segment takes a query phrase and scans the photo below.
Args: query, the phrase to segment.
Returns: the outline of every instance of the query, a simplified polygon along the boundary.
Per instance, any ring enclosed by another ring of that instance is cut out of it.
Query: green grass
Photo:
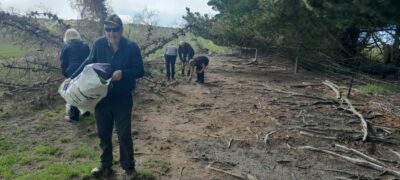
[[[15,46],[10,44],[0,43],[0,58],[4,58],[17,57],[25,56],[26,53],[20,48],[21,47]]]
[[[59,140],[61,143],[67,143],[71,142],[72,138],[70,136],[64,135],[60,137]]]
[[[138,168],[136,169],[138,177],[145,179],[154,179],[155,177],[154,172],[152,170],[140,168]]]
[[[46,154],[49,155],[54,155],[61,150],[60,149],[60,148],[53,146],[46,146],[40,145],[35,148],[35,152],[39,154],[46,155]]]
[[[178,45],[180,41],[184,41],[189,43],[191,44],[195,51],[195,55],[198,55],[199,53],[199,49],[202,48],[206,48],[213,52],[222,53],[226,51],[226,47],[215,45],[212,41],[205,39],[201,37],[195,37],[193,34],[189,33],[185,35],[187,36],[182,36],[177,39],[174,40],[169,43],[163,48],[150,55],[145,59],[153,60],[151,59],[161,58],[159,57],[163,58],[163,55],[165,51],[166,46],[171,43],[175,45]],[[179,62],[179,60],[176,61]]]
[[[70,156],[72,159],[81,158],[85,158],[96,159],[96,158],[98,155],[98,153],[94,148],[87,144],[82,144],[72,149],[71,153],[70,151]]]
[[[11,149],[14,145],[14,144],[11,139],[7,138],[7,136],[0,134],[0,155],[4,154],[2,153],[4,152]]]
[[[367,51],[367,49],[364,49],[362,52],[363,55],[372,61],[376,62],[383,63],[383,59],[384,57],[379,48],[377,47],[372,48],[370,51]]]
[[[31,171],[24,175],[16,178],[14,179],[20,180],[24,180],[39,179],[43,180],[64,179],[73,179],[71,178],[83,179],[77,177],[86,177],[91,176],[90,173],[90,169],[94,167],[96,164],[96,162],[81,162],[77,163],[71,162],[67,162],[63,161],[65,162],[49,163],[45,165],[44,164],[43,169],[42,169],[35,171]]]
[[[376,84],[368,84],[360,87],[361,90],[367,93],[371,93],[383,95],[386,95],[398,93],[400,92],[400,87],[399,85],[384,83],[378,83]]]
[[[47,157],[29,154],[25,152],[20,152],[16,153],[12,152],[11,153],[1,156],[0,157],[0,179],[2,178],[9,179],[13,179],[21,173],[22,172],[17,170],[22,169],[24,169],[29,168],[33,164],[37,164],[43,161],[46,161],[50,159]]]
[[[144,168],[145,169],[140,169],[140,171],[138,170],[140,172],[144,172],[142,173],[148,175],[153,175],[155,170],[159,171],[160,172],[167,172],[169,169],[169,164],[167,161],[160,159],[149,159],[145,161],[140,165],[140,166]]]

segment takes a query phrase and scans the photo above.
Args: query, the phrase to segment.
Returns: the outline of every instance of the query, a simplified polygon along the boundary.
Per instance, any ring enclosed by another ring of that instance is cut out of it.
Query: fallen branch
[[[368,126],[367,122],[364,118],[363,115],[356,110],[348,98],[344,97],[341,97],[340,93],[338,89],[338,86],[329,81],[326,80],[322,83],[324,84],[331,88],[336,94],[336,98],[340,99],[345,101],[349,107],[349,109],[348,110],[352,112],[354,114],[358,116],[361,122],[363,135],[362,140],[363,141],[365,141],[367,139],[368,135]]]
[[[347,151],[349,151],[369,161],[382,166],[385,167],[387,167],[387,165],[386,165],[382,162],[363,153],[357,150],[350,148],[337,144],[335,144],[335,146],[343,149]]]
[[[391,149],[389,149],[389,151],[396,155],[399,160],[400,158],[400,153]]]
[[[381,172],[385,172],[391,175],[398,177],[400,177],[400,172],[395,170],[390,169],[368,161],[360,159],[353,158],[346,156],[344,156],[328,150],[319,149],[311,146],[304,146],[299,148],[299,149],[303,149],[312,151],[321,152],[335,156],[341,158],[350,162],[357,165],[373,169]]]
[[[230,148],[233,141],[233,138],[231,138],[228,143],[228,150]]]
[[[268,140],[269,136],[278,131],[272,131],[268,133],[267,133],[264,138],[264,142],[266,146],[268,144]]]
[[[241,176],[243,175],[238,175],[233,173],[229,171],[227,171],[220,169],[212,167],[210,163],[207,167],[209,169],[219,172],[230,175],[234,177],[246,180],[246,177]]]
[[[352,176],[359,177],[358,173],[357,175],[346,171],[341,170],[329,169],[323,169],[321,170],[328,171],[339,173],[346,174]]]
[[[301,131],[300,130],[300,134],[303,135],[311,137],[321,138],[322,139],[337,140],[337,139],[336,137],[321,135],[313,134],[309,132]]]
[[[357,111],[353,106],[348,98],[344,97],[342,99],[346,102],[350,109],[349,110],[359,117],[359,118],[361,122],[363,134],[362,142],[363,140],[364,142],[367,138],[368,134],[368,125],[362,114]]]
[[[329,87],[334,91],[336,95],[336,99],[340,99],[341,98],[341,94],[339,90],[338,86],[331,82],[327,80],[323,81],[323,84]]]
[[[251,134],[255,134],[257,140],[259,140],[259,135],[250,129],[250,127],[246,127],[246,128]]]
[[[183,179],[182,178],[183,171],[185,167],[181,167],[180,170],[179,180]]]
[[[334,179],[345,180],[353,180],[353,179],[345,177],[334,177]]]

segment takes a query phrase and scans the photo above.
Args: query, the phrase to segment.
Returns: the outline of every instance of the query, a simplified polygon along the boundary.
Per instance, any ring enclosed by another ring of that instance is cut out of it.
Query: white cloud
[[[115,13],[121,15],[121,17],[125,22],[129,22],[131,17],[138,13],[142,12],[146,7],[150,10],[156,10],[159,24],[165,26],[171,26],[182,21],[182,16],[186,14],[185,8],[188,7],[194,12],[198,11],[199,13],[216,14],[207,4],[208,0],[109,0],[108,2],[113,9]],[[24,12],[32,10],[50,10],[54,13],[65,19],[77,19],[80,15],[70,7],[69,0],[4,0],[0,0],[0,5],[3,10],[10,10],[11,7],[20,12]]]

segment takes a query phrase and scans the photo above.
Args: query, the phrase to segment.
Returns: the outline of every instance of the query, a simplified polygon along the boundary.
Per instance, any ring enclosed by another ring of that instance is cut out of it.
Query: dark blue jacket
[[[193,58],[195,52],[194,51],[194,50],[190,44],[186,42],[183,43],[185,44],[179,45],[178,50],[178,54],[181,61],[186,61]],[[187,58],[189,59],[186,59]]]
[[[200,70],[202,68],[202,64],[205,64],[203,65],[208,66],[209,62],[209,61],[208,57],[204,56],[196,56],[194,59],[195,64],[196,68],[196,69]]]
[[[62,74],[67,78],[71,77],[72,75],[79,67],[88,56],[90,52],[90,50],[87,44],[83,43],[83,41],[76,39],[72,39],[74,40],[70,40],[65,43],[61,52],[60,58],[61,62],[61,66]]]
[[[140,50],[137,44],[129,40],[124,37],[121,38],[118,51],[114,53],[111,46],[108,42],[107,37],[101,37],[94,42],[91,53],[85,61],[79,68],[72,76],[71,78],[76,77],[83,69],[87,64],[96,63],[107,63],[111,64],[114,70],[122,70],[122,79],[118,81],[112,81],[111,88],[108,92],[106,99],[110,99],[121,97],[130,97],[132,92],[135,88],[136,83],[136,79],[143,77],[144,73],[144,69],[143,62]]]

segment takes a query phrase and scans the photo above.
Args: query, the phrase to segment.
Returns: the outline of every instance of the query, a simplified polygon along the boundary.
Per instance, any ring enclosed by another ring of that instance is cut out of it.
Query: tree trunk
[[[396,30],[394,37],[394,41],[393,45],[391,49],[392,50],[391,53],[391,62],[395,63],[397,67],[400,67],[400,47],[399,49],[400,41],[400,25],[397,25]]]
[[[351,58],[355,57],[358,53],[358,48],[357,48],[360,31],[355,25],[351,25],[351,26],[346,29],[346,30],[342,35],[341,39],[341,43],[344,49],[343,52],[345,57],[350,58]]]

